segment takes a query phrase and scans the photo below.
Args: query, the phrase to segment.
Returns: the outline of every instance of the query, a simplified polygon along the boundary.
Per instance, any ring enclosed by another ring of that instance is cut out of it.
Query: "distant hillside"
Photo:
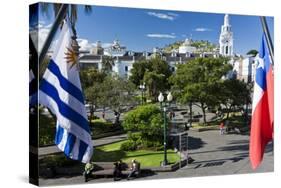
[[[171,44],[166,45],[163,49],[164,52],[169,53],[173,50],[175,49],[178,50],[178,49],[184,42],[184,40],[180,40],[182,41],[177,41]]]
[[[200,52],[202,51],[207,52],[212,52],[216,47],[216,45],[206,40],[199,40],[197,41],[193,41],[191,44],[191,46],[196,47],[199,53]],[[177,41],[173,43],[166,45],[163,49],[163,51],[169,53],[173,50],[178,50],[179,48],[184,42],[182,39],[181,41]]]

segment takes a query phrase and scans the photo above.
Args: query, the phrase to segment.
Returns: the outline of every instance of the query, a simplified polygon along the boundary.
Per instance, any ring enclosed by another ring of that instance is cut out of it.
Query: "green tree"
[[[129,79],[134,83],[137,87],[144,82],[145,82],[147,87],[148,87],[148,93],[150,97],[155,101],[160,91],[168,90],[170,87],[168,80],[172,73],[169,66],[166,61],[162,60],[161,57],[157,56],[149,60],[144,60],[134,63],[133,67],[131,71],[131,75]]]
[[[167,79],[172,75],[172,71],[171,71],[169,66],[167,62],[162,59],[160,58],[162,57],[156,56],[157,57],[153,58],[148,62],[151,66],[151,67],[150,71],[154,71],[158,74],[164,74]]]
[[[89,68],[91,69],[80,70],[80,78],[83,90],[87,89],[87,88],[92,86],[98,83],[99,83],[103,82],[106,76],[107,75],[103,72],[101,72],[94,68]]]
[[[152,72],[146,71],[143,79],[146,84],[148,91],[149,96],[151,96],[153,101],[156,101],[157,99],[157,97],[160,91],[163,92],[165,89],[166,82],[166,78],[164,74],[158,74],[154,71]]]
[[[107,78],[104,83],[102,88],[104,95],[104,103],[106,103],[108,107],[120,113],[124,112],[127,109],[122,107],[130,106],[134,104],[134,102],[133,97],[135,92],[134,88],[135,88],[133,84],[128,80],[124,78],[116,77],[107,77]]]
[[[101,83],[97,82],[97,83],[91,86],[92,87],[87,87],[84,91],[85,96],[88,103],[89,102],[92,106],[93,104],[96,108],[97,107],[100,101],[99,100],[100,97],[102,93],[101,94],[100,89]],[[95,108],[91,109],[90,114],[90,118],[92,118],[94,114],[95,109],[93,109]]]
[[[251,88],[247,87],[247,84],[239,80],[233,79],[229,80],[225,80],[221,85],[220,90],[221,90],[219,98],[220,98],[220,103],[223,104],[226,110],[227,114],[227,120],[229,117],[229,113],[232,112],[234,107],[243,108],[243,105],[247,105],[248,102],[249,104],[250,98],[250,89]]]
[[[258,53],[258,51],[254,49],[253,49],[249,51],[248,50],[247,55],[253,56],[251,57],[255,57]]]
[[[147,60],[143,60],[136,62],[133,64],[133,68],[131,70],[131,77],[130,75],[129,80],[137,86],[140,86],[138,85],[142,84],[145,72],[147,71],[145,70],[149,70],[151,69],[151,65],[149,64]]]
[[[141,138],[143,140],[150,141],[161,142],[163,138],[163,120],[161,111],[158,106],[153,104],[148,104],[150,105],[145,105],[139,106],[133,110],[129,111],[125,116],[124,120],[122,124],[124,130],[133,132],[137,131],[140,132]]]
[[[197,58],[190,61],[185,64],[179,64],[176,73],[171,77],[170,81],[173,85],[173,92],[179,102],[183,103],[187,103],[192,102],[200,107],[202,111],[204,123],[206,123],[206,108],[214,106],[219,103],[219,98],[220,92],[219,83],[223,82],[222,77],[228,73],[232,69],[231,65],[227,63],[229,59],[223,58]]]
[[[118,77],[114,77],[109,75],[101,82],[97,82],[90,87],[88,87],[85,91],[86,99],[96,106],[102,108],[109,107],[114,110],[120,113],[121,113],[126,109],[121,107],[125,106],[129,106],[133,104],[134,102],[133,98],[134,94],[134,86],[131,82],[126,79],[125,79]]]

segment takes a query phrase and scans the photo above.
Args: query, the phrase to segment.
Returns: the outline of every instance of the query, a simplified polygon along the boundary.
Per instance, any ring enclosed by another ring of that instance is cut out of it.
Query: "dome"
[[[185,46],[189,46],[191,44],[192,40],[187,38],[186,37],[184,44]]]

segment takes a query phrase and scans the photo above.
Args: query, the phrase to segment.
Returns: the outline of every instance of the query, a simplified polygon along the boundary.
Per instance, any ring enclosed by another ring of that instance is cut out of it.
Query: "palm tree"
[[[77,21],[78,10],[77,5],[69,4],[70,5],[65,4],[45,3],[40,3],[40,9],[41,7],[43,13],[47,16],[49,16],[49,11],[52,6],[53,8],[53,12],[56,19],[54,23],[55,27],[51,28],[53,29],[52,33],[51,30],[48,37],[46,40],[47,41],[44,45],[41,51],[39,58],[39,62],[42,63],[44,59],[47,56],[45,56],[53,38],[54,34],[56,31],[63,17],[68,16],[73,30],[72,43],[73,49],[77,56],[78,56],[79,52],[79,46],[77,40],[77,36],[76,32],[75,25]],[[88,14],[92,12],[92,7],[88,5],[84,5],[84,12]],[[44,69],[41,69],[40,72],[44,72]],[[58,18],[56,17],[60,17],[61,18]],[[59,11],[62,10],[64,10],[63,11]]]
[[[60,9],[63,4],[59,3],[40,3],[40,7],[41,7],[43,13],[47,16],[49,16],[49,12],[52,5],[54,16],[56,17]],[[77,16],[78,14],[78,10],[77,5],[70,4],[68,9],[67,14],[69,15],[70,21],[73,27],[74,28],[78,18]],[[92,7],[89,5],[85,5],[84,8],[84,10],[86,14],[90,14],[92,11]]]

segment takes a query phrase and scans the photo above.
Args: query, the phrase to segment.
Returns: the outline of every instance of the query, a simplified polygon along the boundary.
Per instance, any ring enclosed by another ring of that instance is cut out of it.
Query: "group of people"
[[[123,173],[122,175],[122,170],[124,169],[122,165],[125,164],[120,160],[114,163],[114,170],[113,174],[114,180],[115,181],[122,179],[122,177],[124,177]],[[130,180],[131,178],[136,176],[139,170],[139,163],[134,159],[133,159],[129,168],[130,172],[127,177],[127,180]]]
[[[131,163],[128,168],[126,163],[124,163],[120,160],[114,163],[113,175],[114,181],[116,181],[120,180],[125,177],[125,174],[122,173],[122,171],[128,171],[125,173],[128,173],[127,180],[129,180],[134,177],[138,177],[136,176],[139,175],[140,169],[140,163],[133,159]],[[88,181],[88,179],[91,175],[94,170],[94,163],[90,162],[85,165],[85,170],[83,174],[86,182]],[[129,169],[129,174],[128,172]]]

